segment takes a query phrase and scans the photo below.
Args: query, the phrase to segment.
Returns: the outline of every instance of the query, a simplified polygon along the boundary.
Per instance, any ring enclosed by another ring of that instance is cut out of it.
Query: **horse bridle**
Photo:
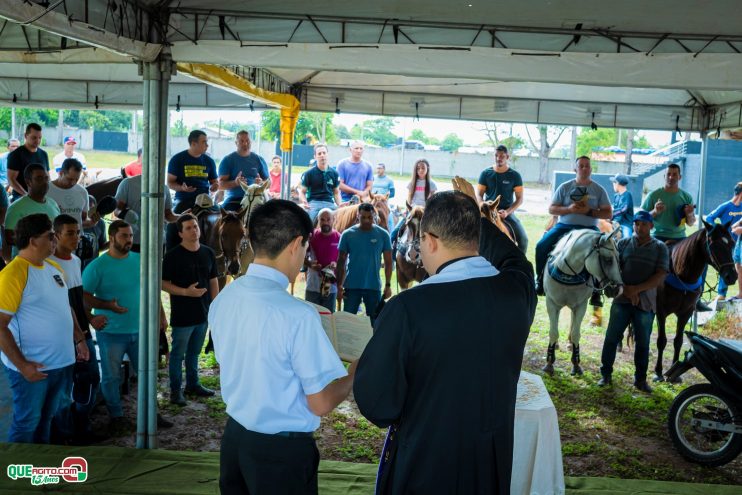
[[[596,290],[600,290],[617,285],[616,283],[611,280],[607,275],[607,271],[602,258],[600,255],[600,249],[608,249],[600,245],[603,235],[601,235],[595,242],[590,250],[585,257],[585,259],[589,258],[593,253],[597,252],[599,265],[604,278],[598,279],[592,275],[588,278],[588,283],[586,285],[591,288]],[[566,275],[579,276],[579,274],[570,266],[568,261],[565,256],[564,262],[567,267],[572,273]],[[593,280],[596,284],[590,284],[589,280]]]
[[[403,242],[401,241],[398,242],[398,249],[400,253],[405,257],[410,248],[415,249],[419,254],[420,250],[420,239],[419,224],[416,229],[414,238],[410,241]],[[413,218],[406,219],[401,232],[407,233],[409,227],[409,223],[414,219]],[[421,255],[415,263],[414,263],[416,267],[421,267],[423,264]]]
[[[724,267],[730,266],[734,269],[734,261],[724,263],[720,263],[712,251],[711,246],[714,242],[711,238],[710,232],[707,230],[705,244],[706,253],[711,264],[720,274]]]

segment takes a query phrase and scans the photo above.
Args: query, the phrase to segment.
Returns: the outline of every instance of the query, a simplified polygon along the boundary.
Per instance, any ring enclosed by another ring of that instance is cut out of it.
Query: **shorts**
[[[742,236],[739,237],[737,241],[733,251],[733,261],[737,264],[742,264]]]

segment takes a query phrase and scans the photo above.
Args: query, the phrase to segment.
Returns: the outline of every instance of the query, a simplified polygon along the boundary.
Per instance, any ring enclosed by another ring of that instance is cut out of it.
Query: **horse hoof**
[[[581,367],[579,366],[574,366],[572,369],[571,374],[572,376],[576,376],[577,375],[581,376],[583,375],[583,371]]]
[[[542,371],[553,377],[554,372],[554,368],[553,364],[549,363],[547,363],[542,369]]]
[[[660,374],[656,374],[653,379],[654,383],[661,382],[665,381],[663,376]]]
[[[593,326],[597,327],[602,326],[602,320],[600,317],[592,316],[590,320],[590,325]]]
[[[620,342],[617,347],[617,352],[623,352],[623,346]]]
[[[682,383],[683,379],[679,376],[672,380],[668,380],[669,383],[674,384],[678,384]]]

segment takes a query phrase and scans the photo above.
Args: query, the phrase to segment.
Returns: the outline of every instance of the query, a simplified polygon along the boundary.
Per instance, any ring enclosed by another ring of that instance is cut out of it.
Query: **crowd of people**
[[[683,172],[677,164],[667,166],[664,186],[649,193],[638,208],[628,188],[629,176],[613,176],[613,197],[593,179],[590,158],[583,155],[574,162],[575,177],[555,187],[548,212],[557,219],[535,245],[535,272],[525,257],[529,239],[517,212],[525,200],[522,176],[510,166],[508,148],[497,146],[492,166],[481,172],[472,197],[453,191],[439,192],[426,158],[415,161],[404,199],[408,209],[424,207],[419,242],[422,265],[429,276],[419,286],[389,299],[397,240],[404,219],[381,226],[377,210],[366,199],[377,193],[393,199],[397,191],[383,164],[374,165],[363,159],[363,142],[351,143],[349,156],[331,166],[326,144],[314,145],[314,164],[301,176],[297,203],[280,199],[284,183],[279,156],[272,157],[270,170],[264,158],[252,150],[249,132],[238,132],[234,151],[217,164],[208,154],[208,137],[200,130],[188,135],[188,148],[170,157],[163,215],[166,225],[161,287],[170,297],[170,315],[160,306],[161,323],[152,333],[171,327],[172,348],[168,362],[170,403],[185,407],[188,396],[207,397],[216,394],[199,381],[198,359],[210,327],[220,368],[221,391],[229,417],[222,443],[220,484],[223,493],[316,492],[318,455],[313,437],[321,416],[329,413],[353,391],[361,413],[378,426],[395,428],[379,478],[381,493],[451,491],[507,491],[511,469],[515,391],[524,349],[550,253],[563,236],[576,229],[598,230],[600,220],[621,230],[618,248],[624,291],[613,300],[602,353],[599,386],[611,386],[617,345],[630,322],[635,332],[635,387],[651,394],[646,377],[657,290],[669,271],[669,245],[682,239],[697,220],[693,197],[679,187]],[[8,441],[93,443],[101,439],[91,428],[90,416],[99,395],[104,399],[113,435],[131,430],[121,400],[125,362],[134,373],[138,367],[142,154],[122,168],[126,176],[116,191],[114,218],[106,228],[79,179],[86,165],[73,137],[64,139],[64,151],[52,159],[58,176],[50,182],[48,154],[41,148],[42,127],[29,123],[22,142],[9,140],[7,154],[0,157],[0,178],[8,178],[0,191],[3,265],[0,275],[0,351],[13,396],[13,417]],[[251,212],[248,237],[256,258],[244,275],[220,290],[215,251],[202,243],[199,219],[192,214],[198,195],[224,193],[222,208],[239,211],[246,186],[268,180],[271,199]],[[362,304],[375,332],[360,360],[345,369],[326,336],[316,310],[288,295],[286,288],[302,269],[307,272],[305,300],[334,311],[339,300],[345,311],[357,314]],[[734,258],[742,285],[742,182],[735,184],[733,197],[704,218],[728,225],[736,243]],[[498,215],[514,235],[514,243],[480,215],[479,204],[500,197]],[[359,197],[357,224],[340,232],[335,227],[336,210]],[[492,313],[509,329],[507,340],[491,332]],[[90,256],[78,257],[84,234],[96,240]],[[725,299],[728,287],[719,280],[718,296]],[[424,475],[413,466],[421,461],[427,466]],[[601,305],[601,295],[596,292],[591,303]]]

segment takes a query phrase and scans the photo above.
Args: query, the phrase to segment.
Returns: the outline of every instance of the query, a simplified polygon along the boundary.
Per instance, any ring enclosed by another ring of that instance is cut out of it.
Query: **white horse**
[[[614,241],[618,228],[608,235],[588,229],[573,230],[560,239],[550,255],[544,278],[547,310],[550,322],[550,336],[545,365],[542,370],[550,375],[554,373],[555,350],[559,335],[558,325],[560,310],[566,306],[570,308],[572,315],[569,340],[572,345],[572,375],[583,373],[580,363],[579,345],[580,337],[580,327],[593,289],[602,289],[609,286],[622,286],[618,254]]]

